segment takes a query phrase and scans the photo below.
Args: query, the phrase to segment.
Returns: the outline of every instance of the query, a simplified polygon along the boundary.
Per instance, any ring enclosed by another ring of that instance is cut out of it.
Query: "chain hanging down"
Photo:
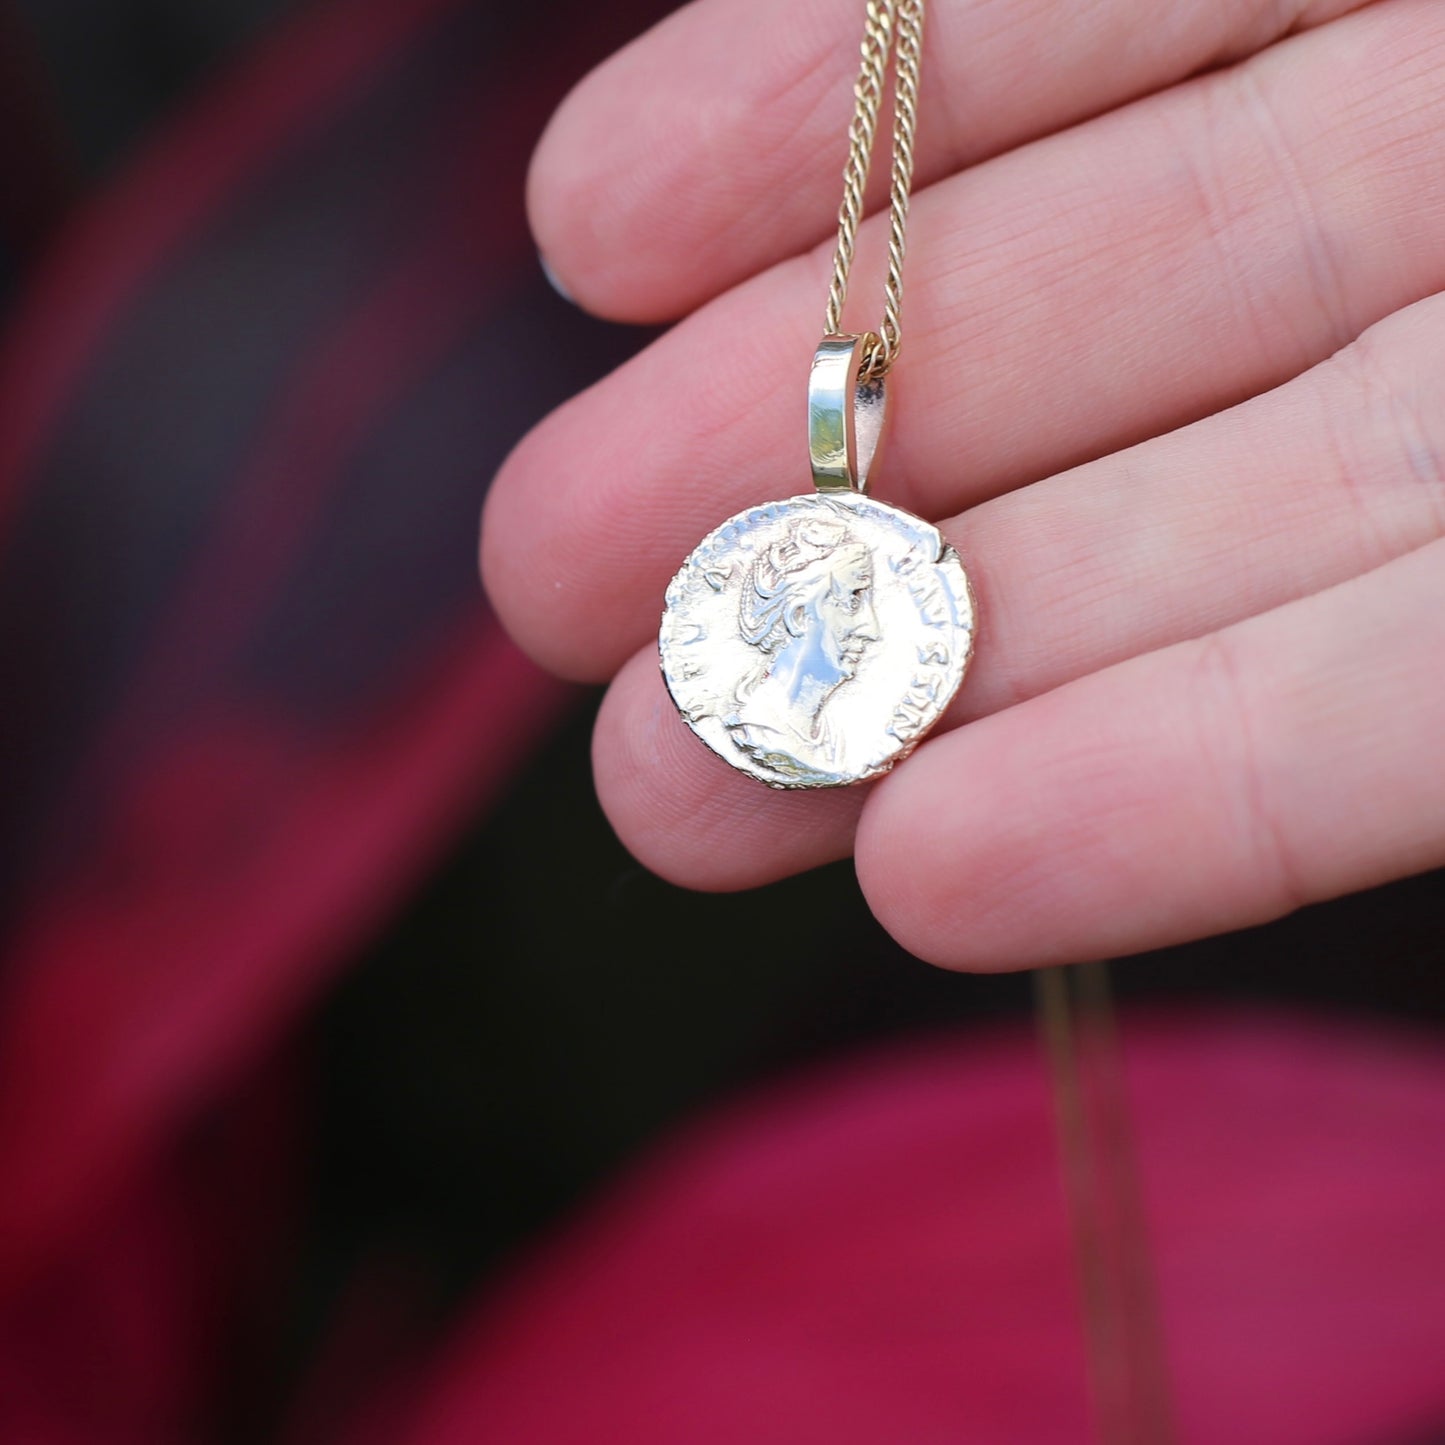
[[[859,383],[875,382],[886,375],[896,360],[901,344],[901,308],[907,220],[913,169],[923,25],[924,0],[869,0],[859,76],[854,88],[856,107],[849,131],[849,153],[844,172],[844,193],[839,212],[839,231],[824,331],[831,335],[840,333],[858,227],[864,214],[864,198],[890,63],[894,59],[893,137],[890,194],[890,230],[883,320],[877,330],[866,333]]]
[[[898,355],[904,246],[916,127],[924,0],[866,0],[867,21],[858,73],[826,326],[807,371],[807,447],[813,490],[735,513],[701,540],[668,585],[659,633],[659,657],[665,684],[685,723],[723,762],[771,788],[806,789],[848,786],[880,776],[902,761],[941,717],[969,668],[976,627],[974,600],[960,555],[933,524],[869,494],[883,440],[891,382],[886,375]],[[884,311],[877,331],[843,333],[843,314],[872,152],[892,90],[891,231]]]

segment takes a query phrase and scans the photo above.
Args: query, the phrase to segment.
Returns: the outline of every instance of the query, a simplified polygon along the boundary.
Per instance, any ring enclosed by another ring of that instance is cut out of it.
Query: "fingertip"
[[[608,319],[618,319],[607,305],[606,287],[597,288],[590,273],[599,265],[599,250],[591,234],[597,222],[593,188],[596,160],[568,138],[577,91],[586,84],[585,80],[567,96],[548,122],[533,152],[526,177],[525,200],[528,222],[545,277],[560,297],[590,313]]]
[[[855,864],[859,885],[872,913],[898,944],[928,964],[965,971],[985,971],[991,963],[976,945],[977,935],[967,930],[968,899],[981,885],[954,866],[948,814],[958,795],[952,781],[934,763],[942,739],[914,754],[877,786],[861,816],[855,842]]]
[[[596,632],[600,619],[583,597],[579,569],[568,556],[564,537],[550,528],[538,504],[535,452],[546,445],[536,437],[550,423],[544,422],[520,442],[503,464],[488,492],[482,512],[478,563],[484,592],[508,635],[536,662],[565,679],[578,682],[605,682],[623,653],[609,647]]]
[[[620,840],[639,861],[669,882],[702,892],[730,892],[760,886],[847,855],[861,800],[857,789],[807,793],[773,791],[731,767],[707,748],[680,718],[662,680],[654,648],[640,651],[617,676],[599,711],[593,737],[593,765],[599,801]]]
[[[728,892],[732,872],[727,851],[717,847],[711,826],[686,827],[685,822],[704,803],[710,784],[729,785],[726,776],[712,777],[705,760],[691,752],[698,746],[672,708],[658,669],[645,654],[639,654],[608,688],[595,723],[592,748],[594,777],[599,803],[620,841],[639,862],[666,881],[700,891]]]
[[[827,237],[836,204],[836,170],[815,164],[822,141],[836,145],[849,116],[849,83],[856,66],[856,28],[839,24],[848,0],[794,0],[783,16],[774,0],[734,0],[733,4],[684,5],[581,79],[557,109],[534,150],[527,183],[527,208],[535,240],[562,287],[580,306],[607,319],[648,324],[669,323],[748,277]]]
[[[1240,809],[1221,782],[1236,768],[1233,759],[1213,757],[1201,731],[1219,709],[1199,661],[1200,644],[1183,644],[1109,668],[932,739],[877,789],[861,821],[856,849],[860,884],[880,923],[905,947],[927,961],[959,970],[990,972],[1115,957],[1277,917],[1288,906],[1241,841]]]
[[[788,267],[736,296],[725,318],[705,312],[675,328],[611,374],[557,409],[525,435],[499,469],[484,509],[481,549],[484,584],[499,616],[520,645],[545,666],[575,681],[603,681],[658,630],[667,583],[699,539],[738,509],[781,494],[789,474],[774,462],[799,427],[788,403],[795,400],[777,380],[789,360],[787,346],[777,345],[739,375],[724,363],[738,357],[737,342],[762,333],[760,319],[779,313],[777,298],[797,291],[799,273]]]
[[[630,97],[631,87],[620,83],[616,71],[627,62],[624,50],[575,85],[553,115],[533,151],[526,182],[526,205],[530,228],[549,281],[562,297],[603,320],[653,325],[673,320],[687,309],[690,298],[673,284],[678,249],[669,243],[668,218],[648,202],[662,186],[644,179],[652,169],[634,125],[623,126],[631,147],[626,155],[617,153],[618,117],[612,115],[619,93]],[[656,249],[663,264],[650,264],[649,255]]]
[[[1017,719],[1004,714],[976,721],[931,740],[878,785],[860,820],[855,847],[859,884],[876,918],[899,944],[926,962],[960,972],[996,973],[1104,955],[1091,935],[1091,906],[1074,907],[1076,853],[1068,814],[1049,809],[1048,763],[1031,760],[1028,730],[1017,731]]]

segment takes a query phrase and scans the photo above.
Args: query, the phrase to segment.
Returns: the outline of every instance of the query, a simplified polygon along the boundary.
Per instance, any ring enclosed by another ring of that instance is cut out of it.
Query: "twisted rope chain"
[[[859,382],[880,380],[895,363],[901,344],[901,308],[907,219],[913,172],[924,6],[925,0],[868,0],[865,33],[861,48],[861,68],[854,90],[856,105],[849,131],[849,153],[844,172],[844,193],[839,212],[839,231],[825,325],[826,334],[840,333],[858,227],[864,214],[864,197],[891,57],[894,61],[893,138],[890,192],[890,230],[884,312],[878,331],[867,332]]]

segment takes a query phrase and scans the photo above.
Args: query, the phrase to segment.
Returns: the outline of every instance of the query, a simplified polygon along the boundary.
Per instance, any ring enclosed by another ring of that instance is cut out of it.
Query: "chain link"
[[[890,230],[883,319],[877,331],[867,332],[859,380],[866,383],[882,379],[896,361],[901,344],[901,308],[907,219],[913,171],[923,20],[924,0],[868,0],[860,73],[854,88],[856,105],[849,131],[849,153],[844,172],[844,195],[839,211],[839,231],[825,325],[826,334],[840,333],[858,227],[864,215],[864,198],[891,58],[894,62],[893,133],[890,191]]]

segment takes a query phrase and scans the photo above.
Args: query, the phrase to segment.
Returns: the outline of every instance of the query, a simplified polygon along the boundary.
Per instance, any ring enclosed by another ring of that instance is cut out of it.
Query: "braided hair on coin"
[[[802,619],[807,605],[831,586],[837,569],[851,562],[868,560],[870,553],[842,521],[817,518],[795,522],[781,538],[759,552],[749,570],[739,602],[740,637],[767,655],[776,654],[790,638],[803,635]]]

